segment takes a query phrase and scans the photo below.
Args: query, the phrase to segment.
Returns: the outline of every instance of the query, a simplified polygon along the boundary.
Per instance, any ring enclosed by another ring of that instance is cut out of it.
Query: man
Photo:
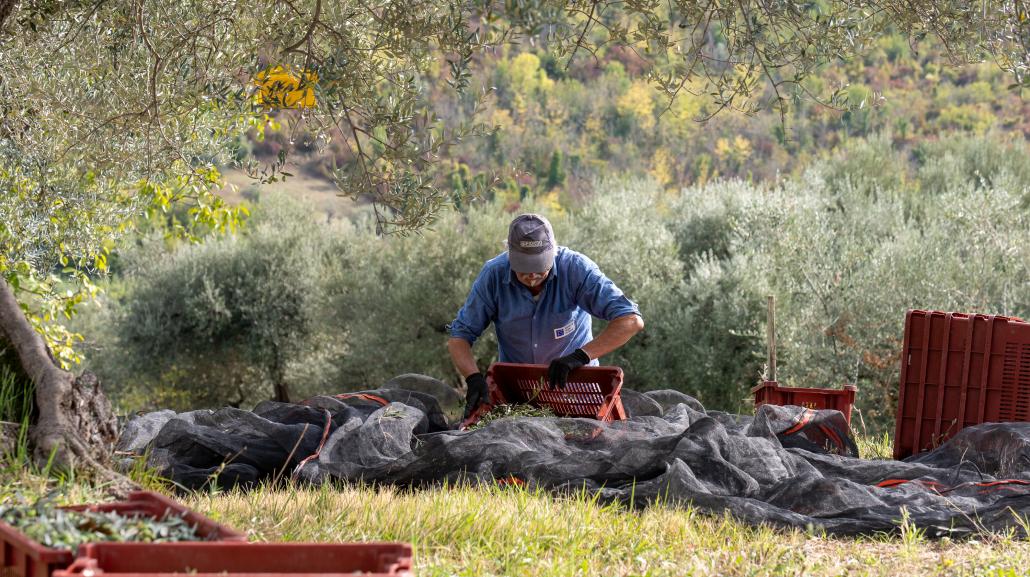
[[[547,218],[534,214],[524,214],[515,218],[510,224],[506,251],[486,263],[475,281],[464,305],[451,325],[448,347],[452,360],[467,384],[466,418],[481,404],[489,401],[486,379],[477,367],[471,347],[491,322],[495,325],[501,362],[549,364],[548,379],[551,387],[565,388],[569,372],[585,365],[598,365],[598,358],[619,348],[644,327],[638,307],[584,255],[556,244],[552,227]],[[592,338],[591,315],[610,321],[597,338]]]

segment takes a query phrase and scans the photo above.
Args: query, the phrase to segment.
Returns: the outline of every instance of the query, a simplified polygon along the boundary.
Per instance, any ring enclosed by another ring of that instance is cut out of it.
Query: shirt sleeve
[[[604,275],[593,261],[583,255],[578,255],[576,270],[576,275],[581,278],[575,296],[576,304],[594,316],[609,321],[627,315],[634,314],[641,316],[637,304],[626,297],[622,290],[617,287],[614,282]]]
[[[497,314],[496,291],[490,289],[490,276],[485,266],[476,279],[465,302],[454,321],[448,326],[450,336],[454,338],[461,338],[473,345]]]

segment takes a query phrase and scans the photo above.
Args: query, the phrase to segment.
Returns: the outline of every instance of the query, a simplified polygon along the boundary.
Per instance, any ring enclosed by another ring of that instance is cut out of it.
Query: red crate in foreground
[[[0,522],[0,561],[2,565],[0,569],[0,577],[48,577],[54,569],[65,567],[70,564],[74,557],[72,551],[64,549],[48,548],[34,541],[7,523]]]
[[[837,410],[843,414],[846,422],[850,425],[850,418],[858,387],[848,384],[844,385],[842,389],[805,388],[795,387],[782,387],[775,381],[764,381],[751,389],[754,396],[754,404],[756,408],[764,404],[779,405],[794,405],[818,410],[822,409]]]
[[[490,403],[481,407],[462,423],[462,429],[475,423],[496,405],[526,403],[535,406],[548,408],[558,416],[590,418],[606,422],[627,419],[620,396],[623,379],[623,369],[613,366],[584,366],[570,373],[565,389],[550,389],[546,383],[548,365],[505,363],[494,363],[489,368],[486,377],[490,392]]]
[[[246,541],[246,535],[219,524],[162,495],[147,491],[137,491],[129,494],[127,501],[74,506],[65,508],[78,511],[113,512],[126,516],[138,515],[161,519],[171,514],[181,516],[194,527],[201,538],[226,541]],[[0,522],[0,562],[0,577],[47,577],[56,569],[67,567],[74,559],[74,551],[47,547],[33,540],[9,524]]]
[[[172,543],[96,543],[82,546],[76,559],[67,569],[55,571],[52,577],[168,577],[186,574],[196,577],[237,577],[250,576],[259,577],[288,576],[337,577],[360,575],[364,577],[411,577],[412,549],[410,545],[397,543],[349,543],[345,544],[299,543],[176,542]]]
[[[964,427],[987,422],[1030,421],[1030,324],[1012,317],[932,311],[910,310],[906,315],[893,457],[899,459],[937,447]]]

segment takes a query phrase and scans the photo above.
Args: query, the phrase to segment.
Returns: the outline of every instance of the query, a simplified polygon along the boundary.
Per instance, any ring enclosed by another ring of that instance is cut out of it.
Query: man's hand
[[[466,403],[463,419],[467,419],[472,413],[480,405],[489,401],[489,395],[488,386],[485,378],[479,371],[466,376],[465,381],[467,386]]]
[[[581,349],[576,349],[573,353],[556,359],[552,360],[548,369],[548,380],[551,388],[565,389],[569,373],[587,364],[591,361],[590,357]]]

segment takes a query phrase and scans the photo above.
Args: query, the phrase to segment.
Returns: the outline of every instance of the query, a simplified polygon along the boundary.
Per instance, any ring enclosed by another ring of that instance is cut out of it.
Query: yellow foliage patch
[[[313,71],[304,71],[299,73],[281,66],[275,66],[260,72],[255,76],[254,83],[259,89],[254,99],[258,105],[269,108],[287,108],[294,109],[311,108],[316,105],[314,87],[318,80],[318,74]]]
[[[621,114],[634,116],[641,129],[649,130],[655,126],[653,89],[643,79],[634,82],[624,94],[619,97],[616,104],[618,110]]]
[[[661,183],[663,187],[669,187],[673,185],[676,179],[676,160],[671,152],[664,147],[660,147],[655,152],[652,158],[651,174]]]

